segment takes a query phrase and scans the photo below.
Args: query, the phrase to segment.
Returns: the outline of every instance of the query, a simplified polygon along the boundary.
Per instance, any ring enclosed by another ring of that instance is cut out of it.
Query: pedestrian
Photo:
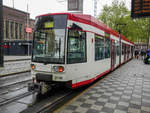
[[[135,50],[135,58],[138,59],[139,51],[137,50]]]
[[[142,61],[144,58],[144,50],[141,50],[141,53],[140,53]]]

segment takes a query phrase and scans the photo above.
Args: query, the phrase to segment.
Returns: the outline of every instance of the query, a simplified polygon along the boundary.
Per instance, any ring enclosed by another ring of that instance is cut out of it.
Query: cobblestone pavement
[[[87,92],[83,93],[80,97],[69,103],[64,107],[62,107],[59,111],[59,113],[150,113],[150,65],[146,65],[140,60],[133,59],[133,60],[122,66],[113,72],[111,73],[98,84]]]

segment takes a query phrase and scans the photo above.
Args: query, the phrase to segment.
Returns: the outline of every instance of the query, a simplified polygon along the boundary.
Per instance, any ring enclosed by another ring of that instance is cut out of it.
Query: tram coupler
[[[34,91],[32,92],[36,92],[40,93],[41,91],[41,84],[39,83],[28,83],[28,91],[30,92]]]
[[[29,83],[28,86],[28,90],[29,92],[33,91],[39,93],[40,94],[44,94],[53,88],[50,88],[52,87],[43,82],[37,83],[36,83],[32,82],[34,83]]]

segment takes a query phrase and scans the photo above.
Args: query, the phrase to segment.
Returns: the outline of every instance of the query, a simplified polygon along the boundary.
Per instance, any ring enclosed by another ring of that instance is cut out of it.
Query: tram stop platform
[[[142,60],[133,59],[113,72],[109,74],[92,88],[84,92],[79,96],[75,98],[61,108],[54,112],[61,113],[150,113],[150,65],[148,65],[144,64]]]

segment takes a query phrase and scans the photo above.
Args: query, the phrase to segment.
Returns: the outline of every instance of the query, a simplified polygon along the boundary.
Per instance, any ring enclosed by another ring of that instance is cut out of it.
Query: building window
[[[110,39],[109,38],[105,38],[101,36],[95,35],[95,60],[98,61],[96,60],[101,60],[106,58],[110,58]]]
[[[9,39],[9,21],[6,21],[6,39]]]
[[[67,62],[68,64],[77,63],[82,63],[87,61],[86,54],[86,32],[75,30],[69,30],[68,33],[68,45],[67,58]]]
[[[15,23],[15,36],[17,40],[18,38],[18,23]]]
[[[9,23],[11,24],[11,39],[14,39],[14,22]]]
[[[22,29],[23,25],[21,23],[19,26],[19,35],[21,40],[23,37],[23,27]]]

